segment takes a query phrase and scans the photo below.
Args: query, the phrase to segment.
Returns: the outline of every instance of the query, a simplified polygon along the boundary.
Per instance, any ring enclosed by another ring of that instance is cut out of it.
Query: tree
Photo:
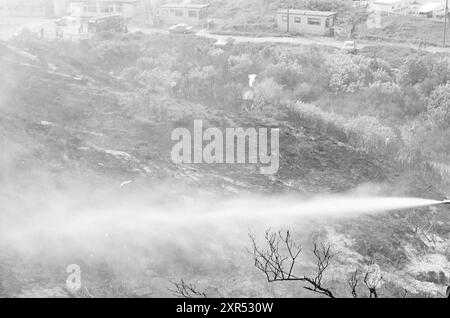
[[[369,82],[371,74],[369,67],[369,60],[364,58],[355,57],[351,57],[347,55],[329,57],[325,64],[328,66],[329,81],[328,85],[330,90],[333,92],[342,92],[351,93],[357,91],[362,87]]]
[[[398,78],[398,83],[404,87],[408,86],[412,86],[416,84],[421,82],[428,77],[429,77],[430,73],[428,69],[422,59],[422,58],[415,56],[411,56],[413,57],[409,57],[401,67],[399,71]]]
[[[264,274],[269,283],[288,281],[299,281],[305,284],[303,288],[310,291],[333,299],[336,295],[324,284],[324,274],[330,266],[334,255],[329,244],[320,244],[314,243],[312,252],[315,260],[315,271],[313,275],[303,275],[295,273],[297,262],[302,251],[302,247],[293,241],[290,231],[282,232],[274,232],[267,230],[265,234],[265,249],[259,247],[256,242],[256,239],[250,234],[253,249],[252,251],[255,267]],[[378,298],[378,289],[381,285],[383,279],[380,268],[372,262],[364,271],[358,270],[353,271],[347,281],[351,293],[354,298],[358,298],[358,290],[361,280],[369,291],[369,298]]]
[[[364,283],[368,289],[370,294],[369,297],[372,298],[378,298],[377,288],[378,288],[383,279],[383,277],[380,272],[380,270],[378,266],[374,264],[373,264],[371,265],[370,265],[364,277]]]
[[[428,100],[427,110],[402,130],[402,137],[406,144],[410,153],[417,157],[422,157],[430,161],[440,163],[447,163],[450,152],[450,110],[448,105],[450,105],[450,84],[446,84],[438,87],[432,92]]]
[[[303,249],[293,241],[289,230],[285,235],[282,231],[276,232],[272,232],[268,230],[265,235],[266,249],[260,249],[257,245],[255,238],[250,234],[253,247],[253,254],[255,267],[266,275],[268,282],[287,281],[300,281],[306,283],[304,288],[318,294],[333,298],[335,298],[331,290],[324,286],[323,281],[323,276],[328,267],[333,256],[330,250],[330,246],[322,244],[314,244],[313,251],[316,261],[316,270],[314,275],[310,276],[294,274],[294,270],[298,257]]]
[[[358,270],[355,270],[351,275],[347,282],[350,288],[352,296],[355,298],[357,298],[358,297],[356,288],[357,288],[359,280],[358,279]]]

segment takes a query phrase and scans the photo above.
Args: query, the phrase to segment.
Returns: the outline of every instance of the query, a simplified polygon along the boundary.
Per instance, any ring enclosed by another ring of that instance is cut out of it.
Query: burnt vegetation
[[[194,285],[190,283],[188,283],[183,279],[181,279],[177,282],[171,282],[172,286],[172,289],[170,289],[171,293],[175,296],[181,298],[207,298],[207,296],[205,292],[201,291]]]
[[[314,270],[313,274],[307,275],[298,273],[297,268],[299,265],[299,258],[303,249],[299,244],[294,241],[289,230],[285,232],[281,231],[275,232],[269,230],[265,232],[264,241],[264,247],[259,247],[254,236],[250,234],[250,238],[252,243],[252,251],[255,267],[264,274],[269,283],[288,281],[297,281],[303,283],[303,288],[316,294],[330,298],[341,297],[334,292],[331,287],[327,285],[324,276],[331,265],[334,256],[330,244],[318,243],[313,243],[312,253],[314,257]],[[370,266],[363,274],[362,279],[359,270],[355,270],[351,275],[347,282],[348,286],[353,297],[358,299],[358,293],[357,288],[363,281],[369,293],[368,297],[373,298],[378,298],[378,294],[377,290],[384,278],[378,274],[376,268]]]

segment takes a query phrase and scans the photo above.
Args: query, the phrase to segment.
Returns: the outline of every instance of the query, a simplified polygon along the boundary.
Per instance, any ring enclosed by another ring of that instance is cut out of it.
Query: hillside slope
[[[111,68],[77,60],[58,52],[52,44],[39,45],[24,43],[0,44],[0,81],[3,85],[0,103],[1,185],[3,238],[0,259],[0,296],[67,296],[64,286],[67,265],[75,262],[83,267],[85,283],[93,296],[159,296],[168,294],[168,280],[184,276],[207,288],[209,293],[230,296],[305,296],[300,287],[268,285],[253,268],[251,259],[245,251],[247,227],[226,233],[207,233],[181,227],[180,234],[187,230],[196,246],[170,239],[166,246],[155,242],[153,236],[129,238],[133,231],[121,229],[114,231],[116,225],[106,223],[104,232],[77,222],[77,213],[90,212],[100,209],[113,212],[116,205],[139,209],[149,202],[169,205],[181,197],[210,196],[230,197],[262,194],[292,194],[307,198],[319,193],[342,193],[372,183],[376,184],[377,194],[394,194],[438,198],[442,196],[427,173],[408,171],[380,156],[370,155],[321,132],[283,111],[277,112],[272,116],[236,112],[155,93],[145,96],[120,77],[111,72]],[[448,270],[448,213],[438,210],[440,236],[435,244],[425,244],[422,239],[414,236],[406,218],[408,212],[367,216],[349,220],[317,220],[294,223],[293,230],[304,244],[310,244],[313,234],[334,244],[337,250],[343,253],[330,277],[332,283],[348,271],[349,265],[375,260],[387,274],[385,292],[389,297],[407,287],[413,294],[440,292],[445,280],[440,278],[440,271]],[[202,119],[206,127],[280,127],[280,169],[274,177],[263,176],[254,165],[175,165],[170,159],[172,144],[170,134],[176,127],[191,127],[193,119]],[[64,215],[78,232],[63,232],[69,228],[52,213]],[[223,235],[231,241],[214,243],[214,235]],[[437,269],[429,264],[437,261],[444,263],[445,268]],[[332,288],[343,289],[342,282],[336,282]],[[157,238],[171,235],[158,231]],[[228,233],[239,239],[231,240]]]

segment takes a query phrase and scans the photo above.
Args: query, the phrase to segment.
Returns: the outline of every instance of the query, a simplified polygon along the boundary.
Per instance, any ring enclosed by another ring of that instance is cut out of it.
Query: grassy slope
[[[441,45],[443,33],[443,22],[420,17],[408,16],[382,16],[382,28],[368,28],[364,18],[366,14],[364,12],[352,7],[351,1],[316,0],[318,1],[298,1],[290,5],[294,8],[301,9],[330,10],[338,12],[338,25],[342,32],[341,36],[346,37],[349,33],[352,19],[358,19],[362,22],[357,26],[355,36],[365,39],[396,41],[418,43],[424,40],[433,45]],[[212,0],[210,10],[212,18],[224,21],[225,30],[231,28],[242,31],[256,32],[257,31],[273,32],[275,25],[275,13],[277,9],[286,7],[288,2],[283,0],[270,1],[264,0]]]
[[[42,61],[50,58],[51,50],[38,53],[39,60],[35,61],[3,47],[1,59],[1,82],[6,84],[0,109],[2,143],[8,151],[2,156],[4,190],[2,196],[6,197],[16,190],[29,186],[30,177],[46,181],[47,187],[58,185],[64,189],[75,179],[87,184],[102,185],[109,183],[118,184],[125,180],[135,180],[139,187],[144,189],[161,180],[186,184],[218,193],[253,192],[300,192],[305,193],[342,192],[368,182],[389,183],[388,192],[434,197],[440,196],[423,173],[402,172],[394,163],[386,163],[383,159],[369,156],[316,131],[313,127],[304,126],[302,122],[282,115],[278,118],[263,118],[223,112],[197,104],[157,95],[152,96],[149,105],[136,93],[94,65],[77,65],[60,55],[57,72]],[[275,178],[265,178],[252,167],[240,166],[175,166],[169,161],[170,131],[181,124],[190,122],[193,118],[200,118],[216,126],[232,124],[237,126],[256,125],[269,121],[269,126],[275,123],[281,126],[281,168]],[[350,248],[367,259],[374,258],[386,269],[403,270],[409,263],[404,243],[408,240],[415,250],[428,250],[412,237],[400,214],[364,218],[339,224],[337,228],[356,242]],[[143,268],[133,266],[125,271],[100,258],[82,263],[89,273],[86,279],[93,294],[101,296],[146,294],[141,285],[151,281],[153,285],[150,295],[167,294],[163,278],[180,272],[176,266],[162,262],[142,264]],[[188,257],[177,255],[178,263],[187,265],[181,272],[207,286],[211,285],[204,277],[216,277],[212,288],[223,295],[277,295],[287,296],[302,295],[298,288],[268,286],[253,269],[250,257],[247,262],[233,260],[234,251],[225,255],[215,270],[201,265],[199,270],[184,270],[193,266]],[[0,295],[64,295],[64,291],[57,287],[65,275],[62,265],[67,259],[52,264],[40,263],[39,259],[21,259],[4,249],[0,266]],[[132,155],[133,160],[109,153],[104,150],[120,150]],[[162,106],[166,111],[162,116],[158,109]],[[144,274],[150,266],[154,274]],[[366,230],[370,228],[379,228],[376,232]]]

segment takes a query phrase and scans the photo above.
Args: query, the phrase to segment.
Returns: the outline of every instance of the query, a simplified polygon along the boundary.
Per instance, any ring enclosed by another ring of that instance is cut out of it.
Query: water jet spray
[[[444,200],[439,202],[435,204],[432,205],[450,205],[450,200],[448,199],[446,200]]]

